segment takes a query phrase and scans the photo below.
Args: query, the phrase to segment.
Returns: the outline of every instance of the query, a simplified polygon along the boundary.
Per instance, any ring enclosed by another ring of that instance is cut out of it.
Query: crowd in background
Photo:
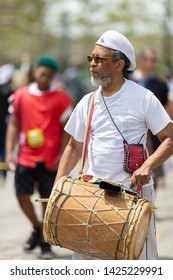
[[[19,88],[25,86],[33,81],[33,68],[30,64],[27,60],[21,64],[21,66],[17,68],[14,64],[8,63],[0,65],[0,164],[0,175],[5,176],[6,174],[4,162],[5,162],[5,138],[7,126],[11,109],[10,110],[10,105],[13,96],[13,92]],[[88,92],[92,90],[91,87],[89,77],[89,71],[87,76],[84,70],[82,65],[70,65],[62,72],[57,73],[54,78],[54,84],[56,84],[57,89],[64,90],[70,95],[73,101],[73,106],[75,106],[84,95]]]
[[[172,119],[173,117],[173,69],[169,66],[165,65],[162,67],[162,71],[158,76],[157,72],[159,59],[156,50],[150,47],[146,47],[138,52],[137,63],[137,69],[132,73],[130,73],[126,78],[131,79],[148,88],[154,92],[168,112]],[[29,56],[25,56],[21,63],[20,67],[17,67],[9,62],[0,66],[0,164],[0,174],[5,177],[6,173],[4,165],[5,159],[5,138],[8,121],[10,113],[10,103],[13,95],[12,95],[15,90],[33,81],[32,68],[29,60]],[[57,89],[65,90],[72,98],[75,106],[85,94],[93,90],[93,89],[90,83],[90,74],[88,68],[86,71],[83,65],[69,65],[66,69],[57,73],[54,79]],[[149,143],[149,148],[152,153],[153,148]],[[140,75],[144,71],[145,73],[145,78]],[[159,176],[163,177],[163,169]],[[162,84],[157,84],[157,82]]]

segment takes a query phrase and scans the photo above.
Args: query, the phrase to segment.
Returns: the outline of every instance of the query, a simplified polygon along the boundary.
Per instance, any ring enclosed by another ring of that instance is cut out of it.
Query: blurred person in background
[[[81,69],[82,69],[82,65],[70,65],[64,72],[64,86],[67,90],[72,98],[74,102],[74,106],[80,101],[82,97],[86,94],[87,90],[86,85],[83,83],[82,78],[80,75]]]
[[[155,49],[151,47],[147,47],[139,51],[138,56],[138,68],[128,77],[132,80],[152,91],[167,111],[168,105],[168,88],[167,84],[164,79],[162,79],[156,75],[156,69],[158,65],[158,57],[157,53]],[[148,141],[147,144],[150,155],[159,147],[160,143],[160,142],[157,136],[153,135],[149,129],[148,137]],[[154,180],[154,184],[155,190],[158,186],[158,180],[162,178],[163,180],[164,176],[164,170],[163,165],[162,165],[155,169],[153,175]]]
[[[24,245],[24,249],[27,253],[32,250],[38,245],[41,249],[40,258],[47,259],[52,259],[54,255],[49,244],[45,243],[43,239],[42,224],[37,215],[31,200],[31,196],[37,188],[41,198],[48,198],[51,192],[56,173],[57,167],[63,150],[67,142],[69,137],[63,130],[64,126],[72,111],[72,102],[69,96],[64,92],[57,90],[53,80],[56,73],[59,68],[59,62],[52,57],[48,56],[43,56],[38,59],[33,75],[35,81],[15,91],[13,96],[12,111],[7,131],[6,142],[6,162],[8,169],[14,169],[15,165],[15,186],[17,199],[22,210],[31,223],[33,228],[31,235]],[[13,152],[18,142],[18,149],[17,162]],[[42,203],[43,211],[43,217],[46,209],[46,203]]]
[[[168,112],[171,118],[173,119],[173,71],[171,66],[165,66],[164,68],[163,77],[165,80],[168,86],[168,91],[169,89],[168,96],[169,104],[168,108]]]
[[[9,107],[8,99],[12,94],[13,90],[11,84],[12,79],[14,74],[15,68],[13,64],[5,64],[1,66],[0,67],[0,162],[4,163],[5,159],[5,138],[8,120],[9,118],[8,105]],[[6,171],[1,171],[2,176],[6,176]]]

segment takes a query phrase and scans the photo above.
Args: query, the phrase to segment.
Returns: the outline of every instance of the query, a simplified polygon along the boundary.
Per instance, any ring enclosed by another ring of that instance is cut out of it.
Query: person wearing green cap
[[[45,243],[42,236],[42,223],[37,216],[31,197],[36,186],[41,198],[48,198],[51,192],[61,154],[68,140],[68,137],[63,128],[72,111],[72,102],[70,97],[64,92],[57,90],[54,80],[55,75],[60,66],[59,62],[52,57],[48,56],[43,56],[38,59],[37,64],[33,74],[34,78],[34,82],[24,87],[19,89],[14,93],[14,97],[12,105],[13,111],[8,126],[6,140],[6,160],[7,168],[15,170],[15,186],[17,198],[20,206],[23,212],[32,224],[33,230],[31,236],[24,245],[24,250],[27,252],[32,250],[39,245],[41,249],[40,257],[46,259],[54,258],[54,255],[49,244]],[[14,150],[16,146],[16,141],[18,144],[18,157],[14,159]],[[46,208],[46,203],[43,203],[43,216]]]
[[[52,57],[50,56],[42,56],[38,59],[37,66],[46,66],[56,71],[59,69],[60,65],[60,63]]]

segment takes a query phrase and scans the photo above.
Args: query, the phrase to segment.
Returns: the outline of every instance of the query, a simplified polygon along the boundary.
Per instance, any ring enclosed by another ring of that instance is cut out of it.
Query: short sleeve
[[[172,123],[172,121],[168,114],[160,102],[154,95],[151,91],[148,91],[148,93],[146,96],[146,100],[145,98],[146,104],[143,106],[145,107],[145,111],[147,127],[151,130],[151,132],[155,135],[165,128],[171,121]]]
[[[21,102],[21,99],[23,94],[25,94],[25,92],[27,88],[28,87],[23,87],[25,88],[21,88],[15,91],[13,95],[13,98],[11,106],[12,106],[12,112],[15,117],[19,120],[20,118],[20,114],[21,114],[20,110],[21,104],[20,106]]]
[[[65,127],[65,131],[75,138],[74,139],[80,142],[84,142],[86,125],[87,118],[88,104],[90,94],[85,95],[82,99],[77,105],[73,111],[73,112]]]
[[[59,92],[58,95],[58,100],[60,100],[60,106],[61,110],[60,119],[61,123],[66,122],[68,118],[69,118],[72,112],[73,108],[72,103],[72,99],[64,92]]]

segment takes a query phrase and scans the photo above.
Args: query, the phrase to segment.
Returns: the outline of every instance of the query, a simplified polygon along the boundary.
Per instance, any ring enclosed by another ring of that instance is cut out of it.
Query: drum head
[[[133,230],[131,234],[131,239],[129,240],[129,244],[127,244],[128,258],[126,259],[133,260],[137,260],[139,257],[141,253],[144,246],[148,231],[149,223],[150,225],[151,212],[152,212],[150,203],[148,203],[148,201],[141,200],[141,207],[139,207],[138,212],[133,222],[135,224],[133,228]]]

